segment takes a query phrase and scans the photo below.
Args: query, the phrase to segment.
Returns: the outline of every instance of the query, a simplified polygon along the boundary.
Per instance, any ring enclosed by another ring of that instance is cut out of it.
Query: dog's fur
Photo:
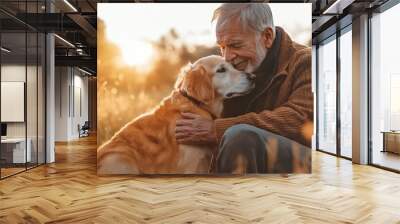
[[[142,115],[130,122],[122,128],[107,142],[98,148],[98,174],[166,174],[170,173],[183,174],[191,173],[196,174],[208,173],[213,149],[207,146],[179,145],[175,138],[175,128],[176,120],[181,118],[181,112],[190,112],[209,119],[219,117],[222,111],[223,99],[247,93],[254,87],[254,75],[238,71],[231,65],[224,61],[222,57],[214,55],[202,58],[182,71],[176,82],[174,91],[162,101],[160,105],[151,112]]]

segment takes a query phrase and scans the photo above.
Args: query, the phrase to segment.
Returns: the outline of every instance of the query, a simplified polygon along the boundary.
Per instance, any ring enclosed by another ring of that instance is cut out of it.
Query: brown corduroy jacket
[[[215,126],[218,139],[220,140],[227,129],[232,126],[238,124],[247,124],[255,126],[296,141],[304,145],[311,147],[311,137],[313,130],[313,99],[311,77],[311,48],[299,44],[293,41],[286,32],[281,29],[281,38],[279,50],[278,63],[275,73],[270,81],[257,94],[261,100],[255,101],[258,111],[247,113],[234,117],[215,119]]]

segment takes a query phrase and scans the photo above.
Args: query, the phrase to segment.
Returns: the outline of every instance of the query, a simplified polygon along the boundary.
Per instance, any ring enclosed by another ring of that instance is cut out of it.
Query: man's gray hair
[[[217,20],[217,27],[222,26],[231,19],[235,18],[239,18],[239,21],[245,30],[249,28],[255,31],[263,32],[267,27],[271,27],[275,35],[275,27],[274,27],[272,11],[267,3],[224,3],[218,8],[214,12],[212,21]]]

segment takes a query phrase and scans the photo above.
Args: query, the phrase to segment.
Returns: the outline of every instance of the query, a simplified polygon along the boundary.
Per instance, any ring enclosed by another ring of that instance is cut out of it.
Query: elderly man
[[[274,173],[311,172],[311,161],[310,150],[312,130],[313,110],[313,98],[311,90],[311,50],[291,40],[288,34],[281,27],[274,27],[272,13],[267,3],[253,3],[233,4],[225,3],[215,10],[213,20],[216,20],[216,37],[223,57],[236,68],[256,75],[256,86],[250,94],[224,101],[224,109],[222,118],[214,120],[206,120],[194,114],[187,113],[183,114],[184,119],[178,120],[176,124],[176,140],[182,144],[204,144],[215,145],[219,144],[214,172],[222,173]]]

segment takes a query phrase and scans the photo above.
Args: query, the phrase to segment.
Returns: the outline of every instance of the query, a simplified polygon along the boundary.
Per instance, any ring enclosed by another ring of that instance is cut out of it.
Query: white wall
[[[89,78],[81,76],[82,72],[77,74],[77,70],[74,70],[74,84],[73,82],[74,90],[73,95],[74,102],[74,106],[72,115],[73,115],[72,123],[71,128],[72,126],[71,135],[75,138],[77,138],[79,134],[78,131],[78,124],[83,125],[85,121],[88,121],[88,79]]]
[[[88,119],[88,78],[82,75],[85,75],[75,68],[69,67],[56,67],[55,100],[55,141],[70,141],[79,138],[78,128],[78,124],[82,126]]]
[[[68,110],[69,106],[68,101],[69,100],[68,91],[70,79],[68,72],[69,71],[67,67],[56,67],[55,70],[55,141],[68,141],[68,116],[69,118]]]

